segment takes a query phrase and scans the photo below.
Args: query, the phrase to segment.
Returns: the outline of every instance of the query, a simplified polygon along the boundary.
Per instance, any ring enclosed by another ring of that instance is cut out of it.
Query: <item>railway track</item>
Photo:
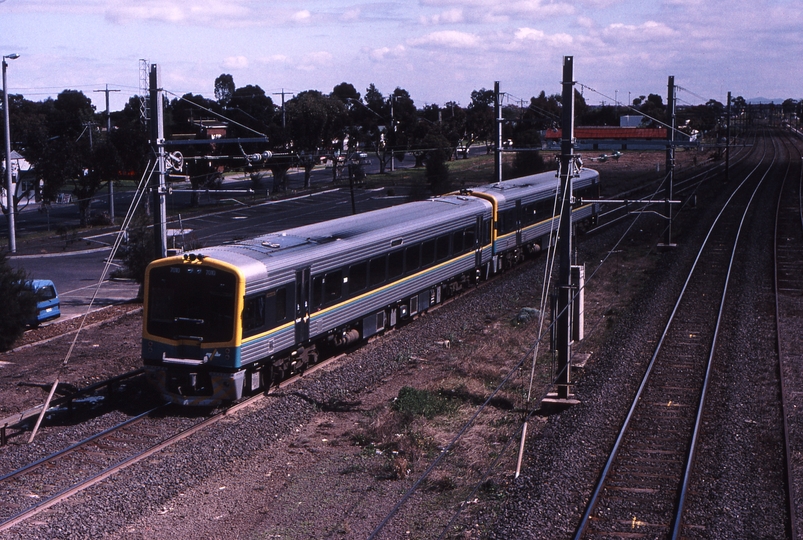
[[[660,204],[663,208],[662,198],[664,194],[664,182],[666,178],[656,180],[650,180],[639,186],[612,195],[606,198],[617,201],[626,200],[631,201],[623,203],[619,202],[605,204],[598,218],[600,226],[595,229],[596,232],[602,227],[608,227],[626,218],[635,213],[645,212],[651,206]],[[675,197],[683,197],[683,202],[680,207],[674,209],[673,213],[677,214],[688,204],[694,200],[694,196],[699,188],[713,177],[724,172],[725,162],[719,161],[693,169],[690,174],[686,170],[674,177],[674,190]],[[741,167],[751,154],[746,147],[739,147],[731,157],[731,169]]]
[[[94,384],[59,397],[51,401],[48,412],[58,408],[64,408],[70,412],[81,399],[91,400],[102,399],[112,403],[120,389],[144,372],[145,371],[141,368]],[[25,426],[32,418],[40,415],[45,404],[41,404],[31,408],[4,418],[0,418],[0,447],[5,446],[10,438],[25,432]]]
[[[755,194],[774,166],[764,155],[757,165],[736,188],[721,210],[704,241],[652,356],[641,384],[575,533],[575,538],[616,537],[650,538],[678,537],[682,528],[683,506],[702,415],[711,367],[716,350],[718,334],[739,235]]]
[[[785,442],[790,537],[796,539],[803,529],[803,456],[803,420],[798,412],[803,408],[803,370],[799,361],[803,354],[803,337],[799,331],[803,326],[803,273],[800,268],[803,257],[803,167],[801,163],[802,153],[798,150],[794,165],[790,167],[792,173],[785,177],[779,193],[775,219],[774,250],[774,286],[778,353]]]
[[[168,415],[170,405],[164,404],[131,418],[40,459],[0,476],[0,491],[2,498],[0,505],[0,533],[25,521],[72,496],[101,482],[113,475],[209,427],[239,411],[254,404],[273,391],[287,387],[304,376],[296,375],[271,388],[268,393],[259,394],[243,400],[223,410],[201,419],[179,415]],[[172,435],[162,436],[156,435],[163,427],[157,429],[153,422],[173,423]],[[339,355],[322,361],[304,372],[310,374],[343,357]]]

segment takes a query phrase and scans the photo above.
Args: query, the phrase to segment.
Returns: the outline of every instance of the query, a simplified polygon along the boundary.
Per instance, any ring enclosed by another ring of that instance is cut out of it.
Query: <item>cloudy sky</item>
[[[666,95],[667,76],[674,75],[681,103],[698,104],[713,98],[724,103],[728,91],[746,98],[803,99],[803,1],[791,0],[270,0],[0,0],[0,53],[21,55],[8,66],[9,91],[39,101],[68,88],[84,91],[102,110],[105,85],[120,92],[111,93],[111,110],[119,110],[130,96],[139,94],[140,58],[161,65],[163,88],[178,95],[190,92],[214,98],[214,79],[222,73],[232,74],[236,86],[259,85],[269,94],[314,89],[327,93],[340,82],[351,82],[362,94],[371,82],[386,95],[399,86],[409,91],[417,106],[454,101],[467,106],[472,90],[492,87],[497,79],[510,100],[525,100],[542,92],[560,94],[563,56],[574,56],[575,76],[588,103],[623,101],[651,93]]]

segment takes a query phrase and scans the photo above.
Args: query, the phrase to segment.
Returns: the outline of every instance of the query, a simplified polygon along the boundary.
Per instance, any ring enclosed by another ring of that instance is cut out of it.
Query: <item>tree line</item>
[[[331,160],[334,179],[360,155],[371,153],[384,173],[391,159],[415,159],[415,165],[426,167],[431,189],[436,193],[449,190],[446,161],[464,155],[470,146],[483,143],[490,153],[495,132],[494,91],[483,88],[472,92],[470,103],[465,107],[454,101],[417,107],[409,93],[400,87],[385,95],[372,83],[362,95],[351,83],[342,82],[327,94],[314,89],[301,92],[278,104],[259,85],[236,86],[231,74],[222,74],[215,80],[214,99],[191,93],[165,100],[165,139],[183,138],[198,139],[200,130],[212,120],[226,124],[226,139],[264,137],[267,142],[218,146],[212,141],[180,149],[185,155],[185,171],[194,189],[219,186],[223,171],[233,168],[249,170],[256,185],[261,182],[266,169],[272,173],[274,192],[286,189],[287,170],[295,166],[304,167],[307,186],[312,168],[324,160]],[[82,227],[90,221],[89,204],[92,197],[109,182],[140,177],[152,157],[147,130],[141,114],[142,99],[132,96],[122,110],[110,113],[112,129],[107,133],[105,112],[96,111],[90,99],[80,91],[66,89],[56,97],[37,102],[25,99],[22,95],[9,95],[12,144],[32,165],[36,176],[37,199],[46,205],[66,191],[77,198]],[[561,96],[542,93],[526,102],[506,101],[503,110],[503,139],[511,141],[516,148],[540,148],[542,131],[560,125]],[[619,116],[629,110],[616,106],[589,107],[580,93],[575,94],[577,125],[619,125]],[[701,131],[714,128],[725,107],[714,100],[686,112]],[[634,98],[632,107],[648,116],[648,122],[663,122],[666,108],[658,94]],[[522,152],[516,161],[521,173],[537,172],[544,164],[537,152]],[[256,162],[246,157],[270,152],[270,159]]]

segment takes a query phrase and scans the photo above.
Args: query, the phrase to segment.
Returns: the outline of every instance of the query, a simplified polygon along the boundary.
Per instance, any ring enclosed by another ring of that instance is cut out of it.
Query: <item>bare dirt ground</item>
[[[262,434],[275,440],[264,453],[244,457],[203,477],[182,483],[177,495],[166,496],[157,507],[145,504],[105,532],[119,538],[365,538],[472,416],[504,377],[528,352],[539,334],[537,321],[517,321],[523,307],[538,308],[543,260],[503,276],[486,290],[476,290],[412,324],[366,345],[350,362],[392,346],[401,368],[357,394],[344,392],[342,400],[325,407],[318,404],[312,417],[286,433]],[[481,538],[486,517],[491,516],[515,470],[518,428],[524,412],[531,365],[527,364],[515,373],[515,382],[495,397],[463,440],[453,449],[445,466],[432,472],[419,493],[405,505],[380,538],[435,538],[459,507],[465,509],[445,538]],[[52,325],[25,336],[16,349],[0,355],[0,417],[40,404],[56,375],[67,384],[81,387],[139,367],[141,312],[135,304],[108,309],[80,333],[67,367],[61,365],[76,334],[53,337],[48,334],[75,327],[75,320]],[[594,349],[616,321],[616,315],[643,284],[642,273],[654,263],[640,249],[623,252],[595,276],[586,293],[587,339],[576,351],[593,365]],[[607,196],[655,180],[663,169],[663,152],[628,152],[617,160],[585,164],[600,171]],[[545,390],[554,368],[544,345],[534,372],[536,398]],[[679,168],[692,168],[696,160],[705,161],[702,155],[678,152]],[[431,332],[427,329],[448,313],[460,323]],[[339,370],[337,363],[308,377],[310,381],[324,380]],[[528,425],[532,436],[547,419],[538,415]],[[245,422],[250,409],[234,416],[228,423]],[[500,463],[484,478],[496,458]],[[423,393],[411,396],[406,387]]]
[[[108,307],[94,312],[85,319],[83,329],[78,333],[82,318],[58,321],[26,332],[17,342],[14,349],[0,354],[0,418],[26,410],[42,403],[57,377],[65,387],[82,388],[98,382],[139,368],[141,363],[139,358],[141,323],[141,304],[125,304]]]

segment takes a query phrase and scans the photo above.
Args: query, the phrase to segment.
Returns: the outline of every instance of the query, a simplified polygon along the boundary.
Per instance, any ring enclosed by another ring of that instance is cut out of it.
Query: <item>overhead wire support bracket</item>
[[[166,140],[162,142],[162,146],[182,146],[212,144],[231,144],[254,143],[265,143],[269,142],[268,137],[254,137],[250,138],[230,138],[212,139],[170,140]]]
[[[631,203],[650,204],[656,203],[671,204],[680,204],[684,201],[679,200],[665,199],[588,199],[578,198],[577,201],[580,204],[592,204],[612,203],[627,204]]]

